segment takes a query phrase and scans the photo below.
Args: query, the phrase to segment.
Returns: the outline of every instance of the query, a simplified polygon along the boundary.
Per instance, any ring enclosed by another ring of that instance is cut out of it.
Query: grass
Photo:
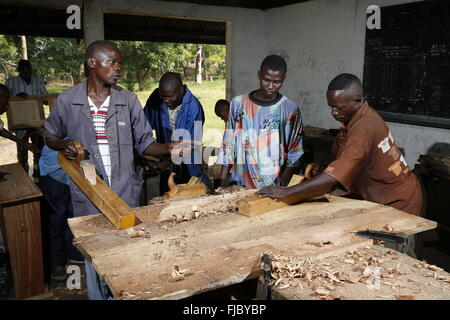
[[[200,85],[199,85],[192,81],[185,82],[194,95],[198,98],[203,107],[205,114],[205,123],[203,129],[203,145],[219,147],[223,136],[224,128],[224,122],[214,114],[214,105],[217,100],[225,98],[225,80],[205,81]],[[59,93],[71,87],[70,85],[63,83],[50,83],[47,87],[48,93]],[[135,92],[142,105],[144,106],[149,96],[157,86],[156,84],[148,90],[140,92],[139,91]],[[0,116],[5,123],[5,127],[7,127],[6,113]],[[45,108],[46,115],[48,115],[48,105]]]

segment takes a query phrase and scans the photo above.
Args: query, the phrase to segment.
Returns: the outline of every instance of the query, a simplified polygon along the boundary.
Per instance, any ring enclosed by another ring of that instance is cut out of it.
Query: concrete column
[[[234,96],[232,95],[236,94],[238,94],[233,91],[232,84],[233,86],[232,78],[233,80],[232,73],[232,62],[233,64],[232,57],[233,50],[232,45],[232,22],[227,21],[226,24],[226,52],[225,67],[226,89],[226,98],[229,102]]]
[[[104,30],[103,7],[103,0],[83,0],[83,28],[85,45],[87,46],[94,41],[99,40],[104,40]]]

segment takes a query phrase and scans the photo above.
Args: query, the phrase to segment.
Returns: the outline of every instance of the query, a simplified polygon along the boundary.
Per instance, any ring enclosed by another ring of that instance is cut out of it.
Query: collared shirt
[[[11,77],[6,81],[5,85],[9,88],[11,96],[15,96],[19,93],[23,92],[27,94],[27,95],[48,94],[47,90],[46,90],[44,82],[39,77],[32,76],[30,84],[28,84],[19,76]]]
[[[136,165],[135,154],[142,155],[149,145],[155,141],[152,135],[152,130],[143,112],[142,107],[136,95],[118,86],[112,85],[110,91],[110,100],[105,125],[105,132],[108,138],[111,162],[111,181],[109,181],[100,153],[99,146],[94,130],[91,113],[87,96],[87,81],[84,81],[59,94],[51,113],[45,122],[45,138],[53,137],[78,141],[85,147],[89,154],[89,161],[95,165],[98,174],[111,189],[131,207],[138,206],[143,184],[143,168]],[[80,216],[98,213],[99,211],[77,186],[71,180],[70,187],[74,212],[74,216]]]
[[[362,196],[366,200],[384,204],[412,214],[419,215],[421,210],[422,202],[422,196],[419,182],[408,166],[404,158],[396,144],[391,132],[384,121],[375,110],[370,107],[366,101],[352,118],[346,127],[342,126],[333,145],[333,151],[337,158],[326,168],[325,172],[333,177],[347,189]]]
[[[260,188],[274,184],[276,179],[280,176],[281,168],[285,165],[292,167],[296,166],[303,153],[303,133],[301,113],[298,104],[281,95],[271,104],[256,101],[249,93],[234,98],[230,105],[230,113],[218,158],[217,163],[224,166],[233,166],[232,176],[233,180],[249,189]]]

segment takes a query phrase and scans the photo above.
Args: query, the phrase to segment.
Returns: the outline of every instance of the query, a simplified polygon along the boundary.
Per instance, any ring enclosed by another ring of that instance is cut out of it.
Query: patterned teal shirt
[[[250,93],[233,98],[231,102],[229,116],[218,159],[218,164],[233,167],[232,178],[239,184],[249,189],[260,188],[274,184],[276,178],[280,176],[283,164],[292,167],[297,165],[300,158],[303,154],[303,133],[302,122],[299,105],[280,94],[278,99],[269,106],[255,100]]]

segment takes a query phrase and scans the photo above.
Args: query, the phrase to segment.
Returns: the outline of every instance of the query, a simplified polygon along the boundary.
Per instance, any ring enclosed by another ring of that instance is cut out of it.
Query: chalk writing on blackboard
[[[364,91],[369,102],[386,120],[421,125],[450,128],[450,1],[438,0],[412,3],[381,8],[381,29],[366,30],[364,73]]]

